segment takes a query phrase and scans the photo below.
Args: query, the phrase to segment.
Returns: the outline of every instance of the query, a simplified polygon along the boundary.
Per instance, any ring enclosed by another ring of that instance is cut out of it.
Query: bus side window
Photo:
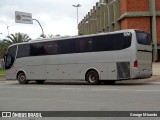
[[[58,46],[57,42],[48,42],[44,44],[44,47],[45,55],[51,55],[58,54]]]
[[[92,50],[92,39],[88,38],[82,38],[84,39],[80,39],[79,42],[79,49],[80,51],[78,52],[91,52]]]
[[[31,56],[35,56],[44,55],[44,52],[43,43],[34,43],[30,45],[30,54]]]
[[[80,48],[80,52],[84,52],[85,50],[85,42],[87,41],[81,40],[79,42],[80,47],[78,48]]]
[[[54,43],[53,45],[53,49],[51,50],[53,50],[53,54],[58,54],[58,43]]]
[[[28,44],[21,44],[23,45],[18,45],[18,47],[17,58],[26,57],[30,56],[30,45]]]
[[[58,41],[58,44],[59,48],[58,46],[59,54],[65,54],[76,53],[77,49],[76,51],[76,40],[72,39],[67,41],[66,40]]]

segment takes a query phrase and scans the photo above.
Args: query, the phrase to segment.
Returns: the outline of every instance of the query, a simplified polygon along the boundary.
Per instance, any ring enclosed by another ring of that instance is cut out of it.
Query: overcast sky
[[[38,19],[42,26],[46,35],[52,34],[54,35],[58,34],[63,35],[77,35],[77,21],[76,17],[77,13],[76,10],[77,9],[72,6],[73,4],[77,5],[78,3],[82,5],[83,6],[79,8],[79,21],[81,21],[84,17],[95,5],[99,0],[0,0],[0,34],[0,39],[1,39],[5,38],[8,34],[7,30],[7,26],[9,26],[9,32],[10,34],[18,32],[25,33],[29,35],[32,39],[38,38],[41,33],[42,33],[40,27],[37,22],[33,21],[33,24],[27,24],[15,23],[15,11],[30,13],[32,14],[32,18]]]

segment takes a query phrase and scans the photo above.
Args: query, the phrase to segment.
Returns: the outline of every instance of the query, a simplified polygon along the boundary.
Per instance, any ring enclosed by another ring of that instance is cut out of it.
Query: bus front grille
[[[130,62],[117,62],[117,72],[118,72],[117,76],[118,74],[117,78],[120,79],[126,79],[130,78]]]

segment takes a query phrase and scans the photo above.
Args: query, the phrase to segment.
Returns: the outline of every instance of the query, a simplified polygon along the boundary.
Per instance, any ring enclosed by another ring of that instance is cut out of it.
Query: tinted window
[[[72,40],[74,39],[70,40],[66,40],[58,41],[59,50],[59,54],[63,54],[72,53],[76,53],[77,52],[76,45],[76,40]]]
[[[78,38],[66,40],[52,41],[46,42],[34,43],[23,45],[19,45],[19,48],[17,57],[35,56],[46,55],[64,54],[75,53],[92,52],[103,51],[107,51],[120,50],[125,49],[131,46],[131,39],[132,35],[131,33],[123,34],[125,33],[120,33],[118,34],[106,35],[98,36],[86,37],[82,38]]]
[[[137,41],[139,44],[147,45],[151,45],[152,39],[151,41],[151,36],[148,34],[144,32],[136,31]]]
[[[8,53],[11,57],[15,58],[17,47],[17,45],[9,47],[8,51],[7,55]]]
[[[45,43],[32,43],[34,44],[30,44],[30,56],[35,56],[44,55],[45,51],[44,53],[44,49],[43,44]]]
[[[29,55],[30,51],[29,46],[29,44],[26,44],[22,45],[18,45],[18,47],[17,58],[24,57],[30,56]]]
[[[15,46],[13,46],[9,47],[7,55],[5,57],[5,69],[7,69],[11,68],[14,62],[17,48],[16,44]]]
[[[43,45],[44,49],[44,53],[45,55],[49,55],[58,54],[58,42],[45,42]]]
[[[93,48],[92,43],[93,43],[92,38],[80,38],[79,40],[78,38],[78,43],[79,47],[78,52],[92,52]]]
[[[105,51],[120,50],[125,49],[131,46],[131,36],[133,35],[129,34],[128,36],[124,36],[124,34],[122,33],[118,34],[114,34],[105,36],[99,36],[93,37],[93,51]]]
[[[8,55],[10,54],[6,55],[5,62],[5,69],[7,69],[11,68],[13,64],[15,59],[10,55]]]

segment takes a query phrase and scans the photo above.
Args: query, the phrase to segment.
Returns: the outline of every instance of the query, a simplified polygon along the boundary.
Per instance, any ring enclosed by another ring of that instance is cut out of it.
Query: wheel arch
[[[92,70],[97,72],[100,80],[100,75],[99,71],[95,68],[90,68],[86,70],[85,75],[85,82],[86,80],[86,79],[88,72],[92,71]]]
[[[20,73],[24,73],[26,76],[26,72],[23,70],[19,70],[17,73],[16,77],[18,80],[18,76]]]

